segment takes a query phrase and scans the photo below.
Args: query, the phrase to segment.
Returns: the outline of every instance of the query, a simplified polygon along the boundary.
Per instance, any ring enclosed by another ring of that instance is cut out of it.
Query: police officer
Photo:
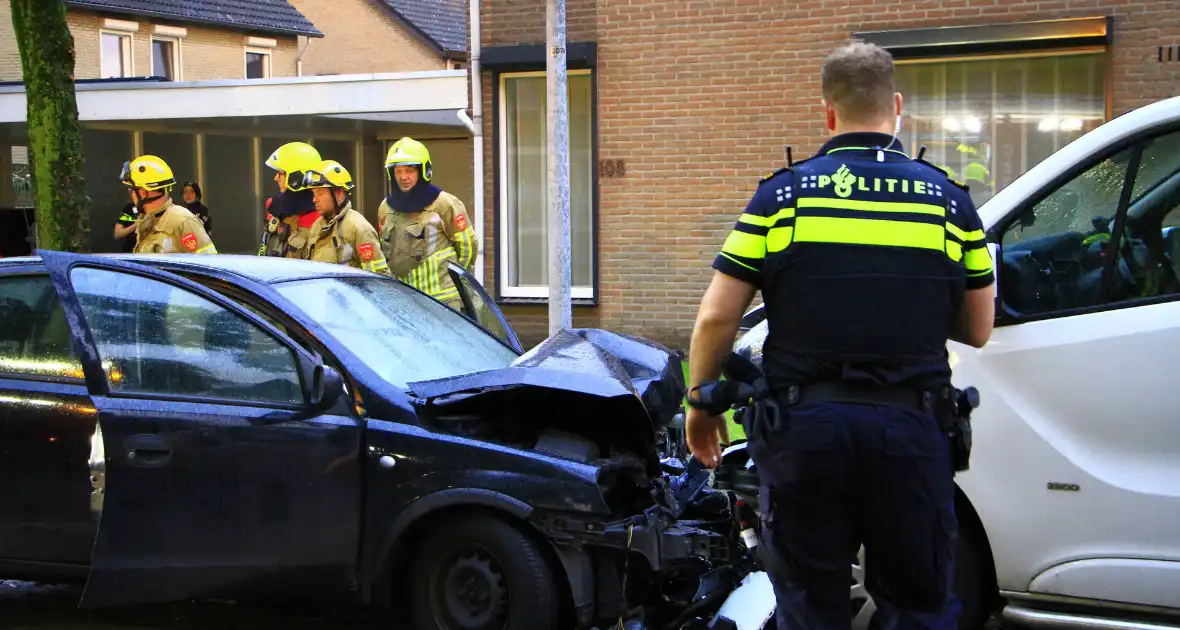
[[[824,63],[821,80],[827,129],[834,134],[816,155],[764,178],[713,263],[715,274],[701,304],[691,341],[687,436],[693,455],[710,468],[720,459],[718,434],[725,438],[724,420],[701,408],[696,385],[717,379],[742,315],[759,289],[766,305],[769,329],[762,366],[779,414],[747,414],[751,454],[762,478],[763,544],[778,603],[777,621],[779,629],[848,629],[851,623],[848,593],[851,563],[860,544],[866,549],[867,586],[878,607],[882,627],[955,629],[958,603],[950,589],[957,524],[953,508],[953,473],[949,449],[927,394],[949,385],[951,374],[945,344],[949,338],[981,348],[990,336],[994,314],[993,271],[981,223],[966,189],[929,164],[909,158],[897,139],[903,97],[895,92],[892,56],[875,45],[853,44],[835,51]]]
[[[127,253],[133,252],[136,242],[136,227],[138,212],[134,199],[134,190],[127,189],[129,201],[123,208],[113,230],[113,236],[118,241],[122,252]]]
[[[378,209],[379,229],[384,252],[394,276],[458,310],[463,308],[459,293],[446,269],[446,260],[454,260],[469,271],[473,270],[479,242],[463,204],[458,198],[431,184],[432,163],[426,146],[410,137],[403,137],[390,148],[385,163],[387,178],[392,181],[391,191]]]
[[[281,146],[266,159],[265,164],[276,172],[274,179],[279,189],[279,194],[269,199],[267,205],[267,223],[261,239],[258,255],[293,258],[307,258],[311,238],[311,226],[321,217],[315,206],[313,193],[305,184],[306,171],[317,167],[322,161],[319,152],[311,145],[301,142],[293,142]]]
[[[120,180],[131,192],[139,213],[136,223],[137,240],[133,253],[179,253],[216,254],[217,250],[206,232],[200,219],[182,206],[174,204],[169,194],[176,183],[171,168],[160,157],[145,155],[123,165]]]
[[[342,165],[332,160],[325,160],[316,168],[307,172],[306,185],[313,190],[316,207],[321,216],[312,226],[309,259],[316,261],[344,264],[389,276],[391,274],[380,244],[377,232],[359,211],[353,209],[350,195],[355,186],[350,174]]]

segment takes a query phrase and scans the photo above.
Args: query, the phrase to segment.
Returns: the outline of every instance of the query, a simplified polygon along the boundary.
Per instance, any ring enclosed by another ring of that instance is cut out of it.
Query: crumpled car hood
[[[656,429],[669,423],[678,411],[686,389],[679,355],[656,343],[628,335],[597,329],[575,329],[556,333],[504,368],[408,384],[413,394],[439,406],[448,405],[447,398],[457,396],[468,409],[473,397],[484,398],[489,405],[510,405],[547,418],[544,425],[585,435],[614,436],[615,441],[640,442],[646,448],[654,444]]]

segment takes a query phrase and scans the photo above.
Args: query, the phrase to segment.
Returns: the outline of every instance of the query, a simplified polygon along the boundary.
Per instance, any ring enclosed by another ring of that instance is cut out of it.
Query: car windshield
[[[336,277],[297,280],[273,284],[276,290],[306,313],[389,383],[405,388],[408,382],[427,380],[504,367],[517,358],[515,352],[461,314],[403,284],[382,278]]]

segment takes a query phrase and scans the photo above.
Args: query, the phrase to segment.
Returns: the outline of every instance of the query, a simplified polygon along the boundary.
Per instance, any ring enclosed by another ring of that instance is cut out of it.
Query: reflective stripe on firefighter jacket
[[[184,207],[173,203],[169,198],[162,208],[154,212],[141,212],[136,222],[137,241],[133,253],[179,253],[216,254],[217,250],[206,232],[200,219]]]
[[[462,202],[456,197],[444,191],[436,200],[421,211],[409,213],[398,212],[391,209],[386,201],[382,202],[378,214],[382,248],[394,276],[443,302],[459,303],[459,293],[446,269],[446,260],[453,260],[469,271],[473,269],[479,246],[478,239]]]
[[[310,246],[309,258],[314,261],[342,264],[386,275],[391,275],[377,232],[359,211],[354,210],[350,201],[330,221],[322,217],[315,222],[311,229],[313,240]]]
[[[318,212],[312,211],[301,215],[291,215],[280,219],[268,213],[267,222],[265,229],[268,234],[264,235],[264,243],[257,253],[261,256],[282,257],[301,259],[307,259],[311,250],[310,245],[312,241],[312,227],[319,216]]]

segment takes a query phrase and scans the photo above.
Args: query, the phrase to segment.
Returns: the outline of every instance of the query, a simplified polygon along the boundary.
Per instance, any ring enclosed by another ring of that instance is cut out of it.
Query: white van
[[[949,349],[956,387],[978,387],[983,402],[973,415],[974,443],[970,470],[956,476],[961,533],[956,588],[964,604],[961,627],[978,629],[998,607],[1007,619],[1030,626],[1136,629],[1180,627],[1180,100],[1180,96],[1146,106],[1110,121],[1051,155],[980,207],[998,273],[996,329],[983,350],[951,342]],[[761,307],[742,320],[750,328],[734,347],[760,347],[766,323],[756,324]],[[867,627],[874,606],[856,584],[857,626]]]

